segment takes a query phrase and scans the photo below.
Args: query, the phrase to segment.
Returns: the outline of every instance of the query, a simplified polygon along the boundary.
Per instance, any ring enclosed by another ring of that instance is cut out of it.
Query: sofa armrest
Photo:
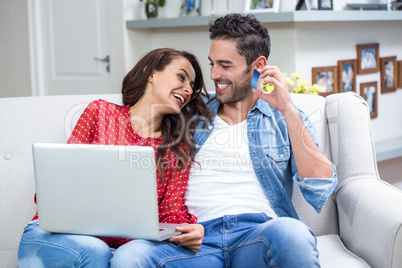
[[[402,224],[402,192],[385,182],[372,177],[370,178],[365,177],[349,181],[341,186],[338,190],[336,196],[336,202],[338,207],[340,236],[346,247],[354,253],[365,260],[371,267],[402,267],[402,232],[401,228]]]

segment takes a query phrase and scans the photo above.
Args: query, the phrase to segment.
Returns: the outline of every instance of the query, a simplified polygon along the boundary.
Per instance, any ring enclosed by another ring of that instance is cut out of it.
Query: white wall
[[[272,51],[269,62],[279,66],[283,72],[302,72],[305,76],[306,80],[310,81],[312,67],[337,65],[337,60],[351,59],[356,58],[356,44],[376,42],[380,43],[380,57],[397,56],[398,60],[402,60],[402,35],[398,34],[402,26],[402,21],[395,22],[376,22],[296,23],[266,24],[272,39]],[[163,46],[171,46],[192,51],[197,55],[202,64],[208,88],[213,88],[212,83],[209,78],[209,64],[207,57],[209,50],[209,42],[207,27],[198,27],[163,30],[141,30],[135,31],[125,29],[124,19],[132,19],[143,11],[139,0],[122,0],[113,5],[115,36],[116,40],[121,40],[121,45],[114,48],[117,57],[113,64],[119,66],[119,74],[121,78],[146,51]],[[28,11],[27,0],[0,0],[0,97],[17,96],[31,96],[31,72],[30,65]],[[402,126],[401,122],[402,114],[402,90],[398,89],[395,93],[379,94],[378,107],[378,117],[372,120],[373,131],[375,142],[402,136]],[[379,73],[358,76],[357,89],[360,82],[380,81]],[[295,2],[282,0],[281,7],[285,11],[291,11]],[[230,0],[233,4],[232,9],[239,12],[244,5],[241,1]],[[340,10],[349,2],[345,0],[336,0],[334,8]],[[364,2],[379,3],[385,3],[385,0],[353,0],[354,3]],[[117,18],[124,11],[124,18]],[[120,48],[125,51],[119,53]]]
[[[402,60],[402,35],[396,34],[402,28],[402,21],[390,22],[353,22],[355,23],[342,22],[298,23],[296,27],[297,40],[296,52],[297,56],[296,71],[304,74],[307,81],[311,82],[311,67],[333,66],[336,65],[338,60],[357,59],[356,44],[373,43],[379,43],[379,57],[397,56],[397,60]],[[400,137],[402,137],[402,105],[400,105],[402,98],[402,89],[399,89],[395,92],[381,94],[381,87],[380,72],[371,74],[357,75],[357,93],[360,94],[360,83],[378,81],[378,114],[377,118],[372,119],[372,125],[374,140],[379,141]]]
[[[0,3],[0,97],[25,96],[31,95],[30,57],[29,50],[29,36],[27,4],[27,0],[1,0]]]

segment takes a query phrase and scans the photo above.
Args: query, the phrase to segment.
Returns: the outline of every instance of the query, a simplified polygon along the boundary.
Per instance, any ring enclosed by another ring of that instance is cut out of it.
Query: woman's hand
[[[170,242],[173,242],[194,252],[196,252],[201,248],[202,242],[204,235],[204,229],[203,225],[199,224],[190,224],[181,226],[175,228],[176,231],[179,231],[183,233],[179,235],[169,239]]]

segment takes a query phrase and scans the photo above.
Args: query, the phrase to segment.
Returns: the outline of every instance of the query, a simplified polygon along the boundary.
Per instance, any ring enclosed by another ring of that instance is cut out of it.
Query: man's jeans
[[[205,229],[205,235],[201,249],[196,253],[169,242],[157,242],[142,240],[134,240],[118,248],[111,258],[111,253],[98,244],[103,241],[95,243],[89,249],[88,244],[91,240],[83,240],[68,238],[69,245],[61,245],[64,237],[71,237],[62,234],[59,241],[38,241],[31,245],[22,241],[20,247],[19,258],[21,266],[25,254],[33,255],[33,252],[38,252],[37,248],[50,244],[43,252],[35,255],[47,267],[52,266],[52,262],[57,256],[50,260],[50,256],[63,254],[68,255],[59,258],[73,264],[89,265],[86,267],[104,267],[84,259],[91,258],[95,261],[106,259],[109,252],[111,267],[212,267],[319,267],[315,236],[305,224],[298,220],[284,217],[269,219],[264,213],[259,214],[252,214],[230,215],[201,223]],[[72,255],[77,256],[75,261],[70,260]]]

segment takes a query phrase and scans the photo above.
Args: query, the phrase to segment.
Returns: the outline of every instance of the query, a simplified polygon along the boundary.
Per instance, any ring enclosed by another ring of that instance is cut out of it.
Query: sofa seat
[[[317,237],[317,243],[319,254],[319,258],[320,264],[322,268],[338,268],[343,267],[366,268],[370,267],[365,261],[357,256],[347,249],[341,241],[338,235],[332,234],[327,235],[322,235]]]

